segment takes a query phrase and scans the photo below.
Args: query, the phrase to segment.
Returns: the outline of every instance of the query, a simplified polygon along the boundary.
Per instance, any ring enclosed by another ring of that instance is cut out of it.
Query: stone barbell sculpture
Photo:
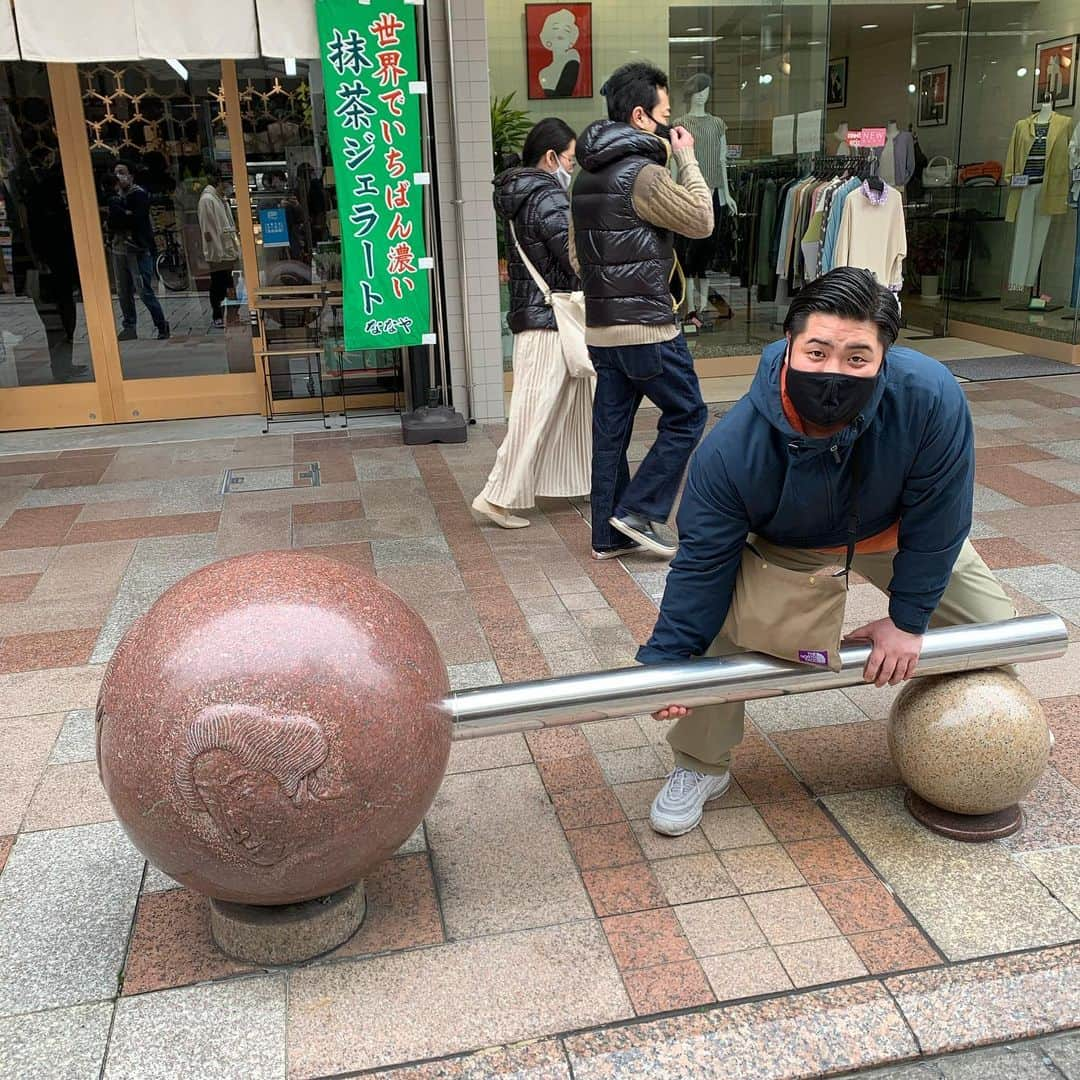
[[[127,834],[149,861],[182,884],[212,898],[214,936],[227,951],[264,964],[302,959],[339,944],[363,917],[363,876],[394,853],[421,822],[444,775],[452,739],[644,713],[673,702],[689,706],[859,684],[868,647],[845,648],[840,672],[805,668],[751,653],[727,659],[633,668],[448,694],[447,670],[424,622],[387,587],[341,563],[302,552],[264,552],[214,563],[172,586],[126,633],[105,672],[97,706],[97,754],[102,783]],[[934,632],[927,636],[919,673],[937,674],[1061,655],[1068,637],[1063,623],[1053,615]]]

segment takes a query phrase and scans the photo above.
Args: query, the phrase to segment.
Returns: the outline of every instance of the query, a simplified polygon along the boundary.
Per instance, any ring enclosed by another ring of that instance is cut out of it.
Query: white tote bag
[[[523,263],[546,302],[553,310],[567,371],[572,378],[594,377],[595,373],[585,340],[585,310],[584,297],[582,291],[568,292],[559,292],[551,290],[525,253],[517,239],[512,221],[509,226],[512,239]]]

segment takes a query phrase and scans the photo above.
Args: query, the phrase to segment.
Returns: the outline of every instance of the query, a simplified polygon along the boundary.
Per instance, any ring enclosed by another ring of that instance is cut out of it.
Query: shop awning
[[[0,0],[0,59],[22,59],[52,62],[93,62],[140,59],[240,59],[260,56],[311,58],[319,56],[313,0],[14,0],[14,21],[9,0]]]

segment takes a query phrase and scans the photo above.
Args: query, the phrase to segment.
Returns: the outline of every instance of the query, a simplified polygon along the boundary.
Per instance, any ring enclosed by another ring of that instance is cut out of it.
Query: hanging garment
[[[1053,216],[1066,213],[1069,184],[1069,163],[1068,138],[1071,126],[1069,119],[1055,111],[1049,117],[1042,177],[1039,186],[1038,213]],[[1014,175],[1024,173],[1031,151],[1037,140],[1036,116],[1024,117],[1014,126],[1005,161],[1005,179],[1008,184]],[[1021,194],[1028,188],[1011,188],[1006,213],[1006,222],[1015,222],[1021,203]]]
[[[865,183],[845,201],[834,257],[834,265],[864,268],[871,271],[880,284],[897,290],[903,283],[903,261],[906,256],[906,235],[902,202],[899,192],[887,185],[881,193],[875,192]]]
[[[860,187],[861,181],[857,178],[852,178],[840,185],[834,192],[830,201],[827,226],[825,226],[819,261],[821,273],[829,272],[835,265],[835,250],[843,215],[843,210],[847,200]]]

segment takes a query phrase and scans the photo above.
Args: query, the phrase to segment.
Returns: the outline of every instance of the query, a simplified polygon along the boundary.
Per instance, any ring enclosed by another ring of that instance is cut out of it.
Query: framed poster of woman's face
[[[559,98],[589,98],[593,97],[592,74],[592,40],[591,3],[554,4],[536,3],[525,5],[528,98],[532,100]]]
[[[921,69],[919,73],[917,123],[919,127],[945,126],[948,122],[948,111],[951,65],[942,65],[936,67]]]
[[[1056,108],[1064,109],[1074,107],[1076,92],[1076,79],[1074,68],[1077,55],[1077,36],[1070,36],[1036,44],[1032,109],[1037,111],[1042,104],[1051,100]]]

